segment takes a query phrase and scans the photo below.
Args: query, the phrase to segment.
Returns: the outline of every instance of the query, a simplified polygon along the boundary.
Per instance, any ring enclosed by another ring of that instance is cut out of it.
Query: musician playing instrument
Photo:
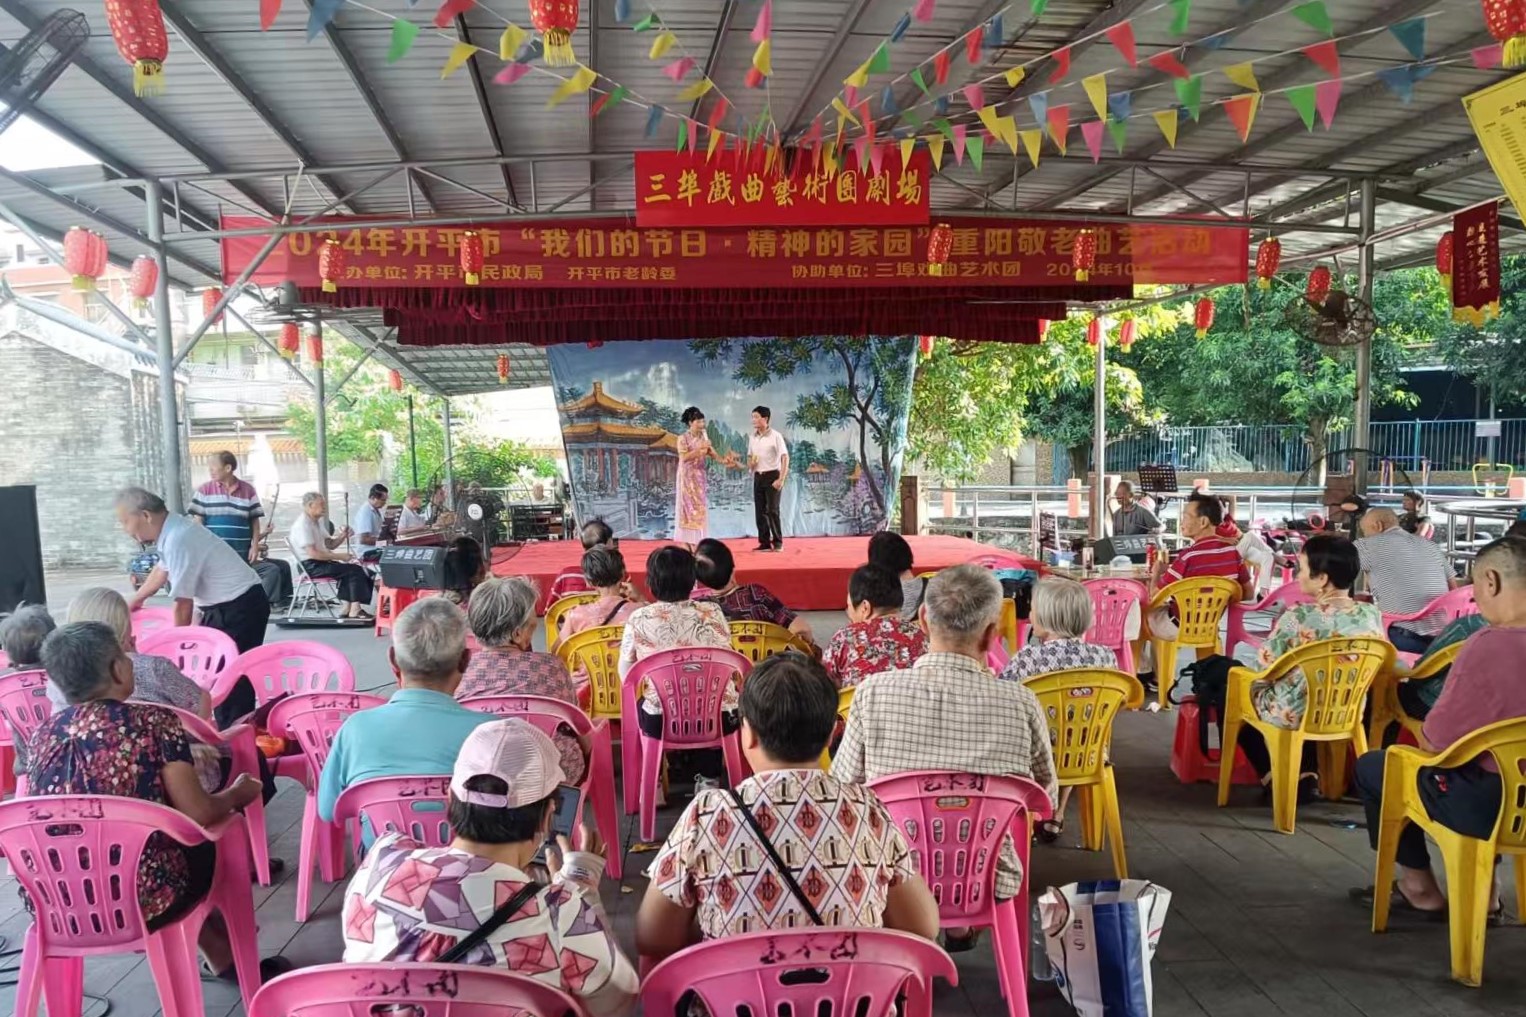
[[[198,488],[187,510],[189,515],[221,538],[246,559],[258,575],[267,597],[272,606],[290,601],[293,589],[290,568],[286,561],[269,559],[267,540],[273,529],[273,521],[260,526],[260,521],[265,518],[260,498],[253,485],[237,476],[237,458],[231,451],[223,450],[212,455],[209,464],[210,480]]]
[[[400,538],[419,534],[432,529],[431,524],[424,514],[424,495],[421,489],[412,489],[407,492],[398,521],[398,534]]]
[[[290,547],[310,577],[335,580],[343,610],[342,618],[369,619],[373,616],[366,609],[372,601],[374,586],[370,575],[355,560],[345,547],[352,532],[348,526],[330,536],[327,518],[327,501],[321,493],[309,492],[303,495],[301,513],[291,528],[288,538]]]

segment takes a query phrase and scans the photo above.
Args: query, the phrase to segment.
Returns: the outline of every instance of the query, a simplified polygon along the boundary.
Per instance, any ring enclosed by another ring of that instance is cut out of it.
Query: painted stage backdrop
[[[814,337],[797,339],[697,340],[611,342],[593,349],[581,344],[556,345],[547,349],[578,518],[602,517],[621,535],[654,540],[673,536],[678,443],[683,409],[694,404],[706,415],[709,439],[722,458],[734,450],[738,466],[708,462],[709,535],[722,538],[756,535],[751,476],[746,466],[751,409],[760,404],[771,407],[773,426],[785,436],[790,454],[790,475],[780,502],[785,536],[858,535],[884,528],[897,496],[905,444],[916,350],[915,337]]]

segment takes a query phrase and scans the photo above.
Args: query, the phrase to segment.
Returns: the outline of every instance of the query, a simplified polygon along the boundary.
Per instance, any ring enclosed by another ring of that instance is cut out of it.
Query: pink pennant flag
[[[870,163],[874,177],[881,175],[886,146],[883,141],[870,147]]]
[[[869,164],[869,138],[861,136],[854,141],[854,148],[860,173],[867,171]]]
[[[809,131],[806,136],[804,143],[807,147],[820,143],[823,136],[823,127],[821,118],[819,116],[813,120]]]
[[[1093,120],[1081,123],[1081,132],[1087,148],[1091,155],[1094,164],[1100,160],[1101,146],[1105,126],[1102,120]]]
[[[844,103],[850,107],[857,104],[858,94],[858,90],[856,86],[844,84],[843,95]]]
[[[694,154],[696,148],[699,124],[691,119],[688,123],[687,138],[687,146],[689,154]]]
[[[528,74],[531,68],[529,63],[509,62],[493,77],[493,83],[501,85],[509,85],[515,83]]]
[[[1124,21],[1106,30],[1106,36],[1117,50],[1124,58],[1131,68],[1137,67],[1137,56],[1135,38],[1131,22]]]
[[[675,82],[681,81],[696,64],[696,59],[686,56],[667,64],[663,70],[663,74]]]
[[[932,19],[934,12],[936,0],[918,0],[912,10],[912,15],[915,20],[925,23]]]
[[[1334,77],[1338,77],[1340,73],[1340,62],[1339,53],[1335,41],[1329,40],[1305,47],[1302,52],[1317,65]]]
[[[870,116],[869,103],[866,101],[861,103],[856,111],[865,131],[865,136],[872,145],[875,138],[875,120]]]
[[[953,125],[953,142],[956,164],[962,164],[965,153],[967,138],[967,124]]]
[[[1191,72],[1179,58],[1176,51],[1166,51],[1154,55],[1147,58],[1147,63],[1152,67],[1162,72],[1181,79],[1187,79],[1191,77]]]
[[[1070,105],[1052,106],[1047,112],[1047,120],[1052,140],[1064,155],[1067,144],[1067,138],[1070,125]]]
[[[985,106],[982,86],[978,83],[974,83],[964,86],[962,93],[972,110],[980,110]]]
[[[1057,83],[1067,76],[1070,70],[1071,58],[1070,46],[1065,46],[1051,54],[1051,58],[1057,66],[1047,81],[1052,85]]]
[[[761,43],[769,39],[771,35],[772,0],[765,0],[759,13],[750,37],[752,42]]]
[[[1471,55],[1474,67],[1478,69],[1491,69],[1499,66],[1502,59],[1502,45],[1497,43],[1492,45],[1480,47],[1472,50]]]
[[[1342,90],[1342,82],[1337,79],[1319,83],[1315,86],[1316,90],[1316,107],[1320,118],[1327,130],[1331,127]]]

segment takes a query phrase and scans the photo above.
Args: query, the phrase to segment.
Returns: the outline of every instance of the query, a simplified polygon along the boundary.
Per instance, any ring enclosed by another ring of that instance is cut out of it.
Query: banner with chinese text
[[[1453,320],[1480,326],[1499,314],[1500,288],[1500,263],[1498,205],[1492,201],[1473,209],[1458,213],[1453,219],[1454,259],[1452,281]]]
[[[484,240],[482,285],[491,287],[574,288],[595,284],[661,288],[880,287],[1073,287],[1072,248],[1079,224],[950,215],[939,220],[953,226],[952,271],[936,277],[927,273],[928,226],[785,228],[637,228],[625,218],[502,221],[472,226]],[[338,239],[347,255],[342,286],[398,288],[465,288],[459,264],[459,242],[468,226],[411,226],[353,228],[337,217],[328,231],[288,234],[251,276],[259,284],[320,285],[318,251],[326,237]],[[1097,283],[1225,285],[1246,281],[1248,233],[1242,228],[1140,225],[1094,227],[1098,251],[1092,275]],[[250,266],[269,236],[252,234],[222,240],[223,277],[230,285]],[[221,223],[226,230],[258,229],[270,223],[253,217],[224,216]]]

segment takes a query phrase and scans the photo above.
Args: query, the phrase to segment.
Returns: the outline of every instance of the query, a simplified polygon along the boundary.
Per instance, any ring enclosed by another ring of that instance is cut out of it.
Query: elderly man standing
[[[1133,484],[1126,480],[1119,482],[1115,489],[1114,496],[1118,509],[1112,514],[1112,527],[1114,536],[1147,535],[1160,534],[1163,530],[1163,526],[1156,515],[1147,508],[1135,501]]]
[[[908,668],[868,676],[859,684],[838,752],[833,759],[831,776],[840,782],[860,783],[899,773],[932,770],[1033,778],[1054,798],[1057,788],[1048,729],[1035,695],[1022,683],[997,681],[986,663],[988,650],[998,638],[1002,586],[987,568],[967,564],[942,570],[930,580],[919,616],[929,636],[928,651]],[[1021,868],[1011,842],[1004,842],[996,876],[995,895],[1003,899],[1015,896],[1021,885]]]
[[[1441,545],[1402,528],[1398,517],[1391,509],[1379,508],[1367,511],[1360,524],[1362,538],[1355,541],[1362,567],[1375,602],[1385,614],[1412,614],[1422,611],[1436,598],[1458,585]],[[1444,620],[1423,618],[1413,622],[1391,625],[1388,630],[1389,640],[1401,652],[1424,653],[1444,625]]]
[[[231,451],[216,452],[211,459],[209,481],[198,488],[187,513],[231,545],[233,549],[244,556],[259,577],[272,606],[290,601],[293,589],[290,567],[284,560],[260,557],[261,540],[269,535],[273,525],[259,526],[264,517],[261,500],[253,485],[237,476],[237,458]]]

